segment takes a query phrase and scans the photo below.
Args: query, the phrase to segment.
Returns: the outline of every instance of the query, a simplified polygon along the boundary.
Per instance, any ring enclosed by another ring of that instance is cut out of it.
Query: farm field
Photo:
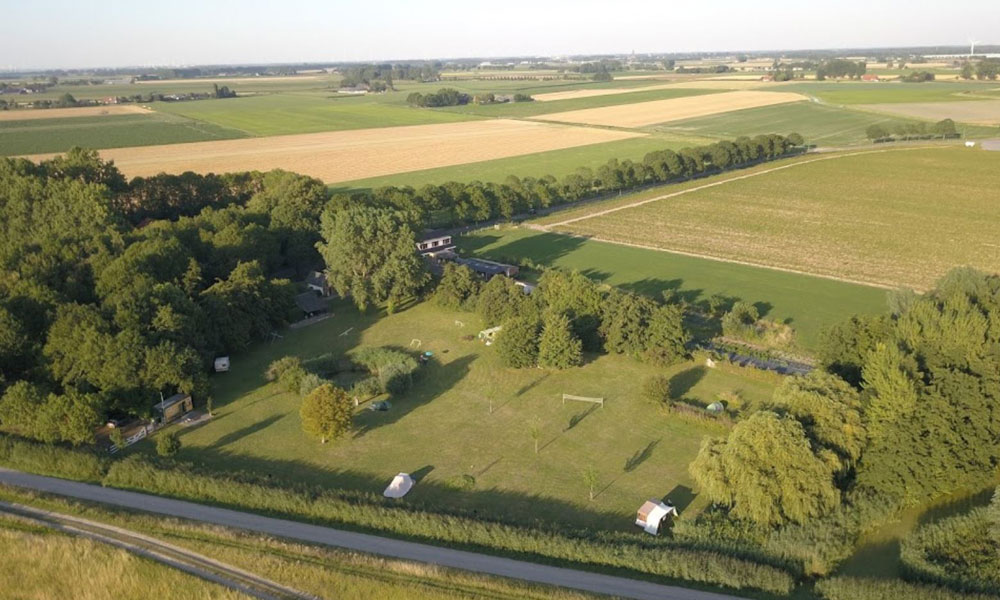
[[[286,586],[324,599],[403,598],[418,600],[453,600],[457,598],[487,597],[499,600],[532,599],[584,600],[593,596],[484,575],[478,575],[436,566],[383,558],[324,546],[296,543],[238,530],[156,515],[126,511],[95,503],[76,501],[0,486],[0,499],[144,533],[160,541],[204,555]],[[22,579],[0,589],[1,599],[79,598],[83,600],[140,599],[164,587],[161,597],[208,598],[246,598],[250,597],[132,556],[121,552],[128,563],[137,562],[148,563],[149,593],[126,574],[124,582],[111,580],[81,589],[79,581],[63,586],[69,592],[10,596],[3,591],[23,588]],[[76,563],[101,557],[85,551],[79,556],[65,556],[65,560],[34,562],[31,570],[48,580],[60,581],[78,573]],[[36,531],[29,533],[21,531],[20,539],[33,541],[41,537],[52,545],[80,546],[82,540]],[[189,578],[193,583],[168,590],[164,585],[181,577]],[[0,516],[0,536],[13,529],[3,527],[15,521]],[[96,551],[119,552],[94,543]],[[0,561],[21,553],[12,548]],[[3,573],[19,576],[19,570],[4,569]],[[25,563],[35,557],[26,553],[19,562]],[[60,572],[65,565],[68,574]]]
[[[213,84],[224,85],[242,95],[271,94],[280,92],[335,91],[339,76],[289,76],[285,77],[243,77],[163,80],[132,83],[125,83],[69,85],[61,83],[42,92],[30,95],[32,100],[54,100],[68,93],[77,99],[100,100],[108,97],[159,94],[209,93],[213,91]],[[155,102],[154,107],[172,102]]]
[[[479,105],[471,104],[433,109],[436,112],[453,112],[488,117],[528,117],[595,108],[633,105],[651,101],[690,97],[715,93],[719,90],[692,89],[671,87],[663,89],[647,89],[643,86],[632,90],[624,90],[620,93],[610,94],[591,94],[587,96],[557,100]],[[585,88],[569,92],[557,93],[594,92],[604,91],[600,88]]]
[[[782,91],[796,92],[817,97],[824,102],[834,104],[859,104],[960,101],[969,100],[979,100],[976,95],[997,87],[995,82],[984,83],[980,82],[938,82],[916,83],[890,82],[800,82],[783,85]]]
[[[212,378],[217,417],[196,429],[181,429],[181,459],[229,472],[244,469],[286,480],[379,493],[397,472],[410,472],[420,480],[406,500],[415,504],[469,510],[518,523],[553,522],[600,529],[631,530],[635,508],[646,499],[670,494],[692,516],[702,504],[692,497],[688,466],[704,435],[718,432],[718,425],[661,412],[640,398],[639,387],[646,376],[659,372],[672,377],[675,393],[701,405],[713,401],[720,392],[737,390],[749,401],[763,401],[772,393],[771,379],[754,372],[748,375],[685,363],[666,370],[619,356],[597,356],[583,366],[563,371],[503,369],[494,351],[478,341],[461,339],[481,329],[480,318],[425,303],[392,315],[360,314],[350,305],[335,302],[332,317],[309,327],[288,331],[274,344],[260,344],[234,361],[231,372]],[[331,352],[336,356],[360,346],[407,346],[420,339],[419,351],[432,351],[435,359],[418,374],[414,387],[383,413],[358,408],[356,434],[350,439],[324,446],[302,434],[299,415],[300,398],[264,381],[262,373],[270,362],[287,354],[308,358]],[[599,492],[592,502],[581,471],[591,464],[600,474]],[[561,393],[606,397],[605,407],[561,401]],[[465,474],[476,480],[472,490],[462,491],[450,484]],[[536,419],[540,425],[539,453],[535,453],[528,425]]]
[[[665,133],[627,139],[488,161],[391,175],[342,183],[337,185],[337,189],[371,189],[384,186],[409,186],[418,187],[431,183],[441,183],[450,181],[469,182],[475,180],[500,183],[512,175],[519,177],[540,177],[551,175],[558,178],[573,172],[582,167],[596,169],[612,158],[641,161],[644,155],[652,151],[667,149],[679,150],[686,147],[711,143],[714,139],[684,134]]]
[[[0,122],[34,120],[51,120],[68,118],[110,116],[117,115],[147,114],[152,111],[144,107],[136,105],[111,105],[109,106],[96,106],[72,108],[8,110],[0,111]]]
[[[509,120],[485,121],[282,136],[106,150],[100,152],[104,158],[114,160],[119,169],[128,177],[191,171],[203,173],[234,171],[284,169],[312,176],[330,183],[451,165],[461,164],[631,138],[644,135],[636,132],[627,132]],[[31,156],[36,159],[47,158],[45,154]]]
[[[327,94],[274,94],[219,100],[206,100],[156,104],[157,110],[216,125],[222,127],[240,130],[254,136],[270,136],[343,130],[454,122],[472,120],[473,116],[409,107],[401,98],[398,103],[390,103],[386,97],[377,98],[365,96],[337,97]]]
[[[1000,180],[1000,153],[954,147],[926,149],[888,149],[801,159],[793,167],[733,181],[663,200],[557,226],[557,230],[602,239],[644,245],[884,285],[925,289],[952,267],[968,265],[989,271],[1000,270],[1000,247],[995,240],[995,222],[999,216],[995,199]]]
[[[251,598],[224,587],[98,542],[69,536],[10,516],[0,515],[0,600],[41,600],[49,598],[73,598],[83,600],[106,600],[122,598],[179,597],[233,600]],[[0,488],[1,495],[7,488]]]
[[[25,120],[21,121],[0,120],[0,156],[61,152],[65,152],[74,146],[90,148],[113,148],[146,145],[152,143],[167,144],[241,138],[247,136],[244,132],[161,113],[142,113],[117,115]],[[19,111],[43,113],[54,112],[49,110]]]
[[[561,122],[618,127],[638,127],[749,108],[805,100],[803,96],[797,94],[749,91],[732,91],[703,97],[679,98],[608,107],[577,110],[543,115],[545,120]]]
[[[586,89],[558,92],[554,92],[539,94],[534,96],[534,100],[540,102],[547,102],[561,100],[584,98],[594,96],[613,95],[643,91],[651,91],[663,89],[669,89],[673,84],[668,83],[656,85],[646,86],[635,88],[615,88],[593,89]]]
[[[959,122],[981,125],[1000,125],[1000,99],[996,100],[980,100],[957,103],[953,102],[912,103],[900,104],[881,104],[861,105],[861,108],[874,111],[890,113],[907,117],[931,120],[938,120],[949,118]]]
[[[710,295],[719,294],[758,303],[762,316],[789,324],[794,329],[796,348],[807,353],[815,349],[822,329],[860,313],[875,314],[886,310],[885,290],[877,288],[786,272],[609,243],[522,228],[510,228],[498,230],[484,230],[456,239],[460,249],[503,260],[529,259],[538,264],[579,271],[597,280],[639,292],[655,295],[666,289],[676,290],[690,303],[704,302]]]

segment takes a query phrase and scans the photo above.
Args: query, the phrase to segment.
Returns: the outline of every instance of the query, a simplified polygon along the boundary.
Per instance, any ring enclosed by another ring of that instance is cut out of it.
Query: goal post
[[[568,394],[562,394],[562,401],[564,405],[567,400],[585,402],[587,402],[600,405],[602,408],[604,405],[604,397],[586,397]]]

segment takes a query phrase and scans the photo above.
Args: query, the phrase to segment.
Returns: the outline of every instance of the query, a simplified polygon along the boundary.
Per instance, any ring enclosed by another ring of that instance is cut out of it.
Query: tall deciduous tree
[[[323,444],[332,439],[339,438],[351,430],[353,412],[350,397],[345,391],[330,384],[323,384],[311,391],[303,400],[300,412],[303,430],[308,434],[319,438]]]
[[[538,366],[559,369],[563,369],[575,366],[579,366],[582,362],[582,343],[572,332],[569,319],[561,313],[552,313],[546,320],[539,342],[538,351]]]
[[[416,252],[416,238],[411,226],[392,210],[362,206],[351,206],[340,210],[327,210],[322,216],[321,231],[324,241],[317,246],[326,263],[328,279],[339,294],[351,297],[360,310],[364,310],[371,305],[388,301],[390,311],[403,300],[416,294],[429,279],[423,262]]]

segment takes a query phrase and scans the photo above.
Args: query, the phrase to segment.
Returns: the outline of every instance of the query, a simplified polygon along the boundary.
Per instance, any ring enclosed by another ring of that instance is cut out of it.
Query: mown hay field
[[[626,88],[582,89],[567,91],[544,93],[533,96],[535,101],[544,102],[599,96],[622,94],[643,91],[647,91],[671,88],[675,84],[664,84],[640,87],[636,88]]]
[[[1000,244],[996,236],[1000,215],[996,192],[1000,187],[1000,153],[954,147],[878,150],[801,159],[791,167],[746,178],[558,226],[556,230],[613,241],[623,242],[882,285],[926,289],[951,268],[966,265],[1000,273]]]
[[[940,102],[893,104],[877,104],[863,105],[859,108],[880,112],[886,112],[901,116],[938,121],[947,118],[960,122],[982,125],[1000,125],[1000,100],[979,100],[963,102]]]
[[[148,109],[138,105],[125,105],[94,106],[70,108],[36,109],[6,110],[0,112],[0,121],[22,121],[40,119],[58,119],[80,117],[91,117],[136,114],[146,114],[152,112]]]
[[[798,94],[774,92],[744,91],[734,91],[709,95],[702,97],[686,97],[624,105],[547,114],[539,118],[549,121],[618,127],[638,127],[749,108],[800,101],[806,99]]]
[[[112,160],[129,177],[192,171],[200,173],[284,169],[316,177],[327,182],[336,182],[494,159],[632,138],[645,134],[509,120],[488,120],[459,123],[321,133],[196,143],[149,146],[101,151],[102,157]],[[33,159],[47,159],[47,155],[32,155]]]

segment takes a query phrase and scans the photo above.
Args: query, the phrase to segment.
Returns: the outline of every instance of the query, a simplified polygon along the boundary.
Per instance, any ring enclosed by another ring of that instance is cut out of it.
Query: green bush
[[[883,600],[894,599],[917,600],[996,600],[996,597],[980,594],[964,594],[940,587],[910,583],[896,579],[871,579],[840,576],[819,581],[814,589],[825,600]]]
[[[420,366],[414,357],[407,353],[398,349],[383,347],[361,348],[353,356],[354,361],[361,365],[371,373],[379,384],[379,391],[396,394],[403,393],[411,387],[414,373]]]
[[[265,373],[265,378],[268,382],[272,382],[280,380],[281,376],[287,371],[294,368],[302,368],[302,363],[300,358],[293,356],[285,356],[270,363]]]
[[[992,527],[989,508],[981,507],[964,514],[951,517],[920,527],[903,540],[901,548],[901,559],[908,573],[915,578],[959,590],[995,593],[1000,593],[1000,551],[991,531]]]
[[[82,481],[97,482],[101,480],[105,473],[108,461],[100,457],[92,449],[72,448],[40,443],[0,434],[0,464],[8,468],[34,473]]]
[[[670,378],[662,375],[654,375],[645,379],[642,384],[641,393],[643,399],[652,403],[659,404],[669,404],[671,400],[670,385]]]
[[[181,447],[181,443],[176,433],[172,432],[158,434],[156,441],[156,450],[157,454],[164,457],[168,457],[176,455],[179,451]]]
[[[788,594],[794,586],[794,577],[784,569],[727,555],[719,551],[686,547],[666,539],[648,540],[635,535],[579,533],[575,534],[538,527],[528,528],[488,521],[466,515],[431,512],[385,502],[375,495],[301,487],[297,488],[255,483],[252,475],[219,476],[202,473],[191,466],[165,461],[156,462],[133,456],[113,464],[103,483],[109,486],[140,490],[161,495],[320,522],[352,529],[371,531],[393,536],[543,559],[631,570],[641,573],[739,589],[757,589],[779,594]]]

